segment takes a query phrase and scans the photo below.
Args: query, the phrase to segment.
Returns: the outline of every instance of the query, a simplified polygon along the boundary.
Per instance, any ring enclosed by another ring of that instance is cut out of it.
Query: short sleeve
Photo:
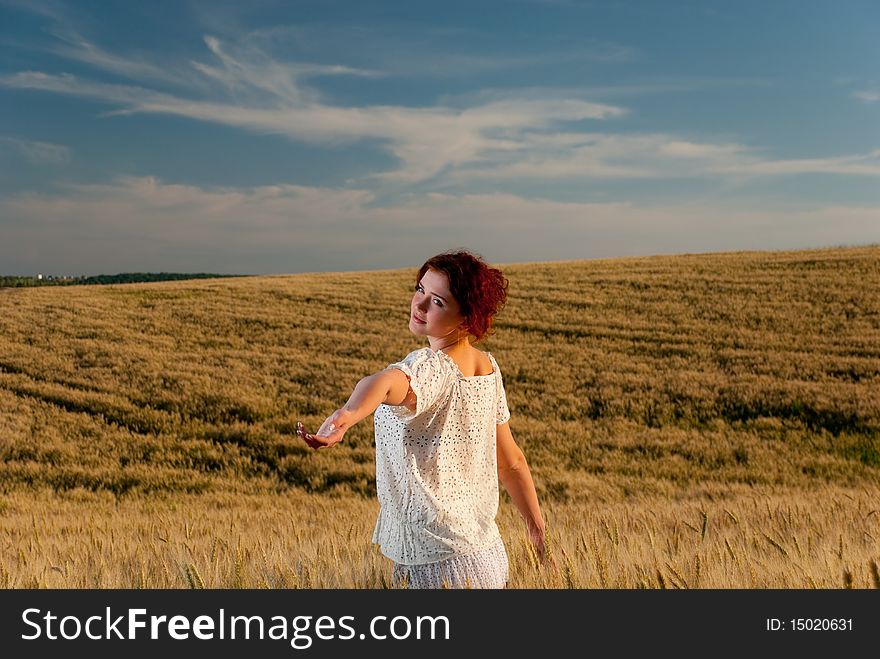
[[[503,382],[503,378],[496,362],[495,366],[497,373],[496,381],[497,385],[497,403],[495,412],[496,416],[496,426],[507,422],[510,418],[510,414],[506,398],[506,394]]]
[[[399,362],[391,364],[385,369],[396,368],[404,372],[409,380],[410,386],[416,397],[416,409],[412,410],[402,405],[388,405],[389,410],[398,418],[405,421],[415,418],[431,408],[443,398],[443,393],[448,390],[451,381],[449,368],[438,354],[429,348],[424,348],[412,352]]]

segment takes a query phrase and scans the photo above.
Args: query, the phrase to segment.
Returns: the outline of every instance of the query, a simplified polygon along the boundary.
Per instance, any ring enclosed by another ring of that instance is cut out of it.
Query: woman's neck
[[[435,352],[442,351],[448,354],[452,352],[458,352],[466,350],[470,347],[469,338],[466,335],[459,340],[450,340],[446,338],[442,338],[433,339],[429,337],[429,344],[431,349]]]

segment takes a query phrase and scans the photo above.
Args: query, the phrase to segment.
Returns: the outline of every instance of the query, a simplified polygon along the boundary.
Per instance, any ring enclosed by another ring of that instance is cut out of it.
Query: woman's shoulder
[[[444,369],[447,365],[439,352],[435,352],[428,346],[413,350],[397,363],[406,365],[412,367],[426,367],[434,369]]]
[[[489,351],[485,351],[477,350],[478,363],[482,364],[487,373],[491,373],[495,368],[496,362],[493,355]]]
[[[439,352],[432,349],[429,346],[425,346],[414,350],[407,355],[407,359],[420,360],[434,360],[440,363],[441,361]]]
[[[496,363],[494,358],[489,351],[483,351],[471,346],[471,351],[468,357],[464,361],[461,370],[467,372],[473,372],[476,376],[489,375],[496,371]]]
[[[497,362],[491,352],[480,350],[472,346],[468,358],[463,362],[440,350],[435,351],[429,346],[414,349],[398,362],[414,368],[418,367],[445,372],[455,375],[460,375],[462,371],[469,372],[473,371],[478,375],[488,375],[498,371]]]

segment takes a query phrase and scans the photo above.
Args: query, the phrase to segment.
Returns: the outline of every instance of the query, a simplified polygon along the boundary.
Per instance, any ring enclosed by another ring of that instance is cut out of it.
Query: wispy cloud
[[[183,77],[174,68],[160,65],[150,61],[148,57],[143,55],[136,57],[129,56],[125,57],[111,53],[81,36],[68,26],[51,28],[49,32],[61,43],[47,48],[53,54],[89,65],[97,69],[113,73],[130,79],[159,81],[165,83],[174,83],[179,84],[192,81],[193,76]]]
[[[384,106],[343,107],[329,104],[315,91],[303,85],[302,80],[313,75],[372,75],[376,73],[348,68],[278,63],[263,54],[227,52],[217,38],[206,37],[205,42],[220,64],[192,63],[195,70],[220,84],[224,98],[211,101],[197,100],[140,86],[99,83],[67,74],[51,74],[33,71],[0,76],[0,85],[80,96],[120,106],[110,114],[158,113],[176,115],[234,126],[264,133],[279,134],[306,142],[335,144],[370,138],[382,140],[401,163],[400,169],[379,174],[380,178],[412,182],[429,179],[448,168],[479,160],[486,151],[513,150],[518,137],[528,131],[548,128],[559,122],[609,118],[624,115],[624,108],[572,98],[508,99],[465,108]],[[126,67],[121,59],[99,58],[119,71],[136,72],[137,66]],[[493,137],[493,133],[504,133],[504,138]]]
[[[485,163],[478,169],[469,169],[458,172],[456,176],[501,179],[641,178],[671,178],[689,176],[705,176],[709,171],[722,165],[737,162],[749,149],[743,145],[688,142],[667,134],[648,134],[622,135],[603,133],[530,133],[519,143],[520,157],[511,159],[501,155],[493,164]]]
[[[805,174],[832,174],[875,177],[880,175],[880,150],[875,150],[868,153],[826,158],[765,160],[750,158],[744,158],[739,161],[727,163],[717,163],[712,166],[713,171],[724,174],[734,174],[751,176]]]
[[[677,77],[661,76],[649,79],[635,80],[607,85],[596,85],[587,83],[572,87],[522,86],[512,88],[499,88],[485,87],[477,90],[443,95],[439,98],[440,102],[455,106],[479,104],[514,99],[537,99],[551,97],[583,98],[592,100],[634,97],[665,94],[678,94],[703,91],[720,88],[731,89],[742,87],[772,87],[771,81],[761,78],[733,77],[728,78],[720,77],[681,76]]]
[[[320,94],[304,86],[302,81],[312,77],[345,75],[365,77],[379,77],[384,74],[378,71],[338,65],[326,65],[303,63],[278,62],[261,51],[253,48],[248,48],[237,54],[229,52],[217,37],[206,35],[203,41],[219,62],[218,66],[195,61],[190,63],[201,74],[222,84],[225,90],[238,94],[244,93],[254,101],[258,101],[260,97],[249,93],[254,91],[263,96],[267,95],[286,105],[297,106],[320,103]]]
[[[63,21],[67,14],[63,4],[55,0],[0,0],[0,6],[5,6],[20,11],[24,11],[43,16],[58,21]]]
[[[858,99],[867,103],[873,103],[880,102],[880,91],[872,89],[866,89],[854,92],[853,92],[852,96]]]
[[[637,47],[627,44],[583,37],[575,43],[534,43],[528,34],[519,34],[515,48],[511,48],[510,33],[502,36],[497,31],[477,29],[473,27],[439,27],[401,30],[399,24],[314,24],[287,24],[236,33],[242,45],[270,52],[280,49],[293,49],[304,59],[328,52],[344,54],[351,61],[368,62],[370,67],[395,76],[425,78],[470,78],[487,74],[516,71],[550,65],[564,67],[582,63],[621,63],[636,59],[640,53]]]
[[[532,133],[525,136],[514,148],[520,152],[519,157],[511,158],[506,154],[499,154],[494,158],[487,158],[477,166],[461,169],[452,175],[458,178],[529,179],[635,178],[671,179],[676,178],[742,178],[820,173],[859,176],[880,176],[880,149],[868,153],[816,159],[771,159],[761,155],[760,150],[738,143],[695,142],[667,134],[647,134],[625,135],[605,133]]]
[[[376,75],[373,71],[313,65],[280,64],[262,54],[249,58],[231,55],[216,38],[206,36],[205,43],[220,63],[216,64],[193,63],[194,69],[221,86],[221,100],[196,100],[139,86],[93,82],[67,74],[29,72],[0,76],[1,85],[81,96],[119,106],[108,114],[168,114],[233,126],[260,133],[278,134],[305,142],[333,145],[378,138],[401,163],[398,168],[373,175],[379,180],[415,183],[443,175],[449,181],[488,179],[531,180],[609,178],[681,178],[778,176],[817,173],[859,176],[880,176],[880,151],[811,159],[773,159],[762,156],[759,149],[736,143],[697,142],[669,134],[572,133],[560,130],[563,123],[588,119],[605,120],[626,115],[626,108],[569,97],[526,93],[523,97],[487,95],[481,103],[463,107],[436,106],[421,108],[390,106],[343,107],[330,104],[302,82],[313,75]]]
[[[855,90],[850,91],[850,96],[862,102],[870,104],[880,102],[880,89],[874,80],[853,75],[837,76],[832,82],[838,86],[848,87]]]
[[[587,121],[605,122],[628,115],[627,107],[594,101],[593,97],[694,89],[718,82],[701,78],[657,80],[653,83],[591,88],[584,90],[531,88],[510,91],[486,90],[469,95],[447,98],[428,106],[342,104],[327,98],[310,82],[317,77],[338,76],[379,77],[387,73],[376,68],[279,60],[263,49],[281,34],[298,34],[289,27],[249,34],[231,44],[211,35],[203,37],[207,57],[178,67],[162,66],[145,58],[113,54],[66,28],[56,27],[57,54],[131,80],[132,84],[100,82],[74,75],[30,71],[0,75],[0,85],[88,98],[109,104],[108,115],[167,114],[230,126],[257,133],[281,135],[296,141],[331,146],[369,140],[398,159],[398,167],[371,175],[374,182],[411,184],[440,179],[445,183],[482,180],[522,180],[634,178],[738,178],[823,173],[857,176],[880,176],[878,152],[809,159],[775,159],[766,157],[760,148],[732,142],[697,141],[666,133],[573,132],[572,124]],[[763,84],[761,80],[741,79],[735,84]],[[196,84],[202,94],[197,97],[191,90]]]
[[[29,162],[35,164],[64,165],[71,161],[71,150],[66,146],[38,141],[27,140],[15,137],[5,136],[0,136],[0,154],[4,151],[16,153]]]

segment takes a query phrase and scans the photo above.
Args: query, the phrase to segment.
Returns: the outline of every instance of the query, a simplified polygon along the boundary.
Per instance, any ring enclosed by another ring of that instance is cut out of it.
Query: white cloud
[[[457,178],[526,179],[647,178],[659,179],[682,178],[741,178],[819,173],[859,176],[880,176],[880,150],[859,154],[827,158],[775,160],[760,156],[757,150],[741,144],[697,142],[686,140],[667,134],[642,134],[626,135],[606,133],[534,133],[523,136],[514,148],[519,151],[518,157],[512,159],[505,153],[497,153],[495,158],[485,158],[478,166],[460,170],[453,175]]]
[[[391,206],[376,207],[373,192],[286,185],[213,189],[163,183],[153,178],[123,178],[104,185],[70,186],[59,195],[21,194],[0,200],[0,219],[4,234],[0,258],[13,271],[95,272],[168,269],[178,271],[215,270],[223,263],[222,272],[291,272],[404,267],[451,246],[469,246],[492,258],[503,253],[507,262],[740,249],[766,249],[880,242],[880,209],[867,207],[831,207],[800,211],[771,211],[722,206],[715,202],[645,207],[626,202],[600,203],[569,203],[504,194],[451,195],[447,194],[406,195]]]
[[[63,165],[68,163],[71,158],[71,150],[66,146],[5,136],[0,136],[0,152],[6,150],[15,152],[26,159],[29,163],[38,164]]]
[[[62,57],[87,64],[96,68],[130,78],[142,80],[154,80],[169,83],[183,84],[192,81],[192,77],[182,77],[175,67],[164,67],[153,63],[143,56],[137,57],[124,57],[110,53],[72,31],[66,26],[62,28],[55,28],[50,32],[63,43],[50,49],[51,52]]]
[[[318,95],[302,87],[300,79],[323,70],[243,63],[226,54],[215,39],[207,41],[224,65],[199,69],[233,91],[258,90],[252,97],[274,97],[276,102],[259,106],[233,102],[192,100],[138,86],[91,82],[68,74],[54,75],[31,71],[0,77],[0,85],[68,94],[105,101],[121,107],[110,114],[156,113],[177,115],[318,144],[342,144],[368,138],[381,140],[402,164],[396,169],[374,175],[382,180],[414,183],[442,175],[451,181],[494,179],[680,178],[777,176],[816,173],[862,176],[880,176],[880,151],[815,159],[768,159],[744,144],[698,142],[667,134],[559,133],[560,122],[621,117],[626,109],[572,98],[497,99],[461,109],[442,107],[414,108],[399,106],[339,107],[323,103]]]
[[[787,175],[813,173],[876,177],[880,175],[880,150],[875,150],[864,154],[812,159],[764,160],[745,158],[738,162],[722,163],[717,163],[712,166],[712,171],[719,173],[753,176],[766,175]]]
[[[0,85],[72,95],[102,101],[115,107],[108,114],[167,114],[226,125],[263,134],[273,134],[308,143],[335,146],[369,139],[399,160],[397,168],[372,174],[374,180],[411,185],[440,177],[446,183],[486,179],[497,180],[623,178],[742,178],[820,173],[862,176],[880,176],[877,152],[808,159],[772,159],[744,144],[693,140],[662,133],[618,134],[607,132],[571,132],[570,123],[588,120],[605,121],[627,115],[626,108],[583,99],[566,90],[539,90],[493,91],[455,99],[458,106],[409,107],[398,105],[345,106],[333,103],[305,83],[312,77],[335,75],[377,76],[383,73],[367,68],[278,61],[262,50],[254,33],[231,45],[209,35],[203,39],[213,59],[210,63],[193,61],[188,68],[161,67],[142,58],[133,59],[112,54],[72,33],[59,36],[66,44],[58,53],[138,81],[132,85],[98,82],[70,75],[31,71],[0,75]],[[204,98],[148,88],[141,83],[146,80],[175,84],[191,79],[201,86]],[[685,79],[664,84],[703,85],[707,80]]]
[[[880,102],[880,91],[867,89],[853,92],[852,96],[858,99],[867,103],[873,103]]]
[[[384,178],[412,182],[428,179],[451,167],[480,160],[487,149],[506,150],[525,130],[546,129],[559,122],[617,117],[626,113],[623,108],[571,98],[505,99],[465,108],[384,106],[344,107],[325,103],[316,92],[302,85],[302,80],[313,75],[342,74],[370,75],[374,72],[335,67],[282,64],[251,50],[230,54],[216,38],[206,36],[206,44],[219,61],[219,66],[193,62],[194,69],[220,85],[233,100],[199,101],[137,86],[99,83],[64,74],[57,75],[30,71],[0,77],[0,84],[11,87],[46,91],[90,98],[121,106],[111,114],[157,113],[179,115],[315,143],[336,144],[369,138],[382,140],[402,164],[398,170],[380,174]],[[506,132],[506,139],[490,138],[492,132]],[[114,60],[113,67],[120,72],[126,68]]]
[[[191,63],[198,72],[221,83],[227,90],[245,94],[256,102],[261,95],[265,100],[265,94],[287,105],[320,104],[320,94],[303,86],[301,81],[313,77],[347,75],[363,77],[382,77],[382,72],[339,65],[324,65],[282,62],[277,62],[261,51],[253,48],[242,49],[236,54],[229,53],[220,40],[207,34],[204,39],[207,46],[220,62],[221,66],[211,65],[195,61]],[[259,92],[259,96],[252,95],[253,90]]]

